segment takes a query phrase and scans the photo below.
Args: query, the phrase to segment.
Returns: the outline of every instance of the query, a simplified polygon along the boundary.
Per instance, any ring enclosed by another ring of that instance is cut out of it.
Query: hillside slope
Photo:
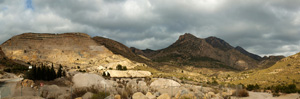
[[[180,36],[178,40],[174,43],[168,47],[160,50],[155,51],[153,50],[142,50],[142,52],[136,49],[131,49],[157,62],[168,62],[180,65],[193,65],[199,67],[205,67],[218,68],[220,67],[225,68],[229,68],[242,70],[249,69],[257,67],[258,63],[258,61],[244,54],[237,50],[225,41],[215,37],[211,37],[204,39],[198,38],[191,34],[187,33],[185,34]]]
[[[51,65],[53,62],[56,67],[60,64],[64,66],[72,67],[79,66],[101,66],[114,68],[119,64],[126,66],[129,68],[133,68],[135,66],[140,64],[133,62],[128,59],[123,57],[124,56],[114,54],[108,49],[104,46],[95,42],[89,35],[82,33],[75,33],[53,34],[27,33],[23,33],[25,34],[17,35],[8,40],[1,45],[3,51],[9,59],[16,60],[20,60],[25,62],[29,62],[32,64],[42,64]]]
[[[132,52],[131,49],[121,43],[111,39],[97,36],[95,37],[91,38],[97,42],[95,43],[101,44],[99,45],[103,45],[115,54],[118,54],[123,56],[131,60],[139,62],[143,62],[143,63],[147,61],[147,60],[144,59]]]
[[[292,84],[292,83],[296,84],[299,89],[300,87],[300,53],[298,53],[296,54],[282,59],[272,66],[268,68],[260,70],[250,72],[249,74],[249,78],[242,80],[235,81],[235,83],[252,84],[257,84],[255,83],[265,86],[277,85],[281,84],[285,85],[286,84]]]

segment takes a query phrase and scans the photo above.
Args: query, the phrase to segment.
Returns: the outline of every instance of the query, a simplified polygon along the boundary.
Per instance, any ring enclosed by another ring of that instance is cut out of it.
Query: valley
[[[236,98],[235,93],[246,90],[247,86],[256,84],[260,87],[247,93],[250,99],[253,94],[258,94],[262,93],[262,96],[288,95],[294,93],[292,96],[298,98],[300,90],[300,53],[288,57],[280,56],[268,56],[262,57],[247,51],[240,46],[234,47],[225,41],[217,37],[199,38],[189,33],[179,36],[178,40],[166,48],[155,50],[147,49],[143,50],[132,47],[130,48],[119,42],[111,39],[97,36],[91,37],[84,33],[64,33],[60,34],[42,33],[26,33],[14,36],[5,42],[0,47],[0,61],[1,73],[0,77],[2,80],[7,79],[24,78],[24,80],[20,81],[14,86],[16,90],[9,95],[1,95],[7,98],[20,97],[25,96],[31,98],[47,98],[64,99],[68,98],[87,99],[94,97],[109,97],[109,99],[128,99],[174,99],[196,98],[221,99]],[[61,69],[65,72],[65,76],[59,77],[53,80],[29,80],[27,75],[35,75],[30,73],[39,71],[28,67],[44,67],[53,67],[56,74]],[[290,85],[294,88],[288,93],[284,88]],[[22,87],[27,91],[22,96]],[[280,85],[282,89],[275,89]],[[45,86],[40,85],[42,82]],[[242,86],[241,89],[236,87]]]

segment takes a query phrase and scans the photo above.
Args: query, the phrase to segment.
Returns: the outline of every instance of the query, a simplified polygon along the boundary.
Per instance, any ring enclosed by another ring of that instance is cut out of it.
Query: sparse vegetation
[[[123,66],[119,64],[119,65],[116,66],[116,69],[119,70],[127,70],[127,67],[125,66]]]
[[[110,95],[110,93],[108,92],[100,91],[100,92],[93,94],[93,95],[91,99],[103,99]]]
[[[279,85],[275,86],[267,87],[268,90],[272,90],[274,93],[280,93],[278,92],[285,93],[296,93],[300,90],[297,89],[295,84],[291,84],[287,85]]]
[[[257,84],[254,85],[250,84],[249,85],[248,84],[246,89],[250,91],[255,90],[253,91],[260,89],[259,85]]]

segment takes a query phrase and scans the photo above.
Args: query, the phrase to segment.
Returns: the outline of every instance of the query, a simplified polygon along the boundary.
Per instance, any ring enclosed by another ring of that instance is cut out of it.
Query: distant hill
[[[300,78],[299,80],[300,74],[300,53],[297,53],[297,54],[284,58],[277,62],[272,66],[268,68],[259,70],[252,70],[248,72],[249,78],[242,80],[235,81],[235,83],[252,84],[257,84],[255,83],[265,86],[278,85],[293,84],[293,83],[297,85],[297,88],[300,88]],[[270,58],[274,58],[276,57],[272,57]]]
[[[111,39],[97,36],[95,37],[91,38],[97,42],[95,43],[97,43],[101,45],[103,45],[115,54],[118,54],[123,56],[131,60],[139,62],[146,62],[146,60],[140,57],[131,51],[131,49],[119,42]]]
[[[262,59],[263,58],[255,54],[249,52],[242,48],[243,47],[238,46],[236,47],[235,48],[235,49],[248,56],[258,61],[261,61]]]
[[[259,61],[243,53],[239,50],[236,49],[229,44],[223,40],[216,37],[209,37],[205,39],[198,38],[190,33],[186,33],[186,34],[180,36],[178,40],[174,43],[168,47],[163,49],[154,51],[149,49],[140,51],[140,50],[132,48],[132,49],[136,54],[140,54],[145,56],[157,62],[168,62],[175,63],[181,65],[192,65],[200,67],[206,67],[217,68],[221,67],[224,68],[228,68],[242,70],[254,68],[258,66]]]
[[[4,51],[3,53],[1,46],[0,49],[0,59],[3,59],[5,56]]]

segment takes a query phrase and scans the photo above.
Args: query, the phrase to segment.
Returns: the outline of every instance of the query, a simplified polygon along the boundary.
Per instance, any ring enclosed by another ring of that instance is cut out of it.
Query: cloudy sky
[[[12,36],[26,32],[47,33],[82,32],[86,33],[92,36],[104,36],[118,41],[130,47],[134,47],[142,49],[148,48],[153,49],[159,49],[164,48],[176,41],[179,35],[186,33],[191,33],[198,37],[203,38],[214,36],[218,37],[228,42],[233,46],[240,46],[251,52],[261,56],[268,55],[283,55],[288,56],[300,52],[300,0],[54,0],[0,0],[0,44],[7,40]]]

